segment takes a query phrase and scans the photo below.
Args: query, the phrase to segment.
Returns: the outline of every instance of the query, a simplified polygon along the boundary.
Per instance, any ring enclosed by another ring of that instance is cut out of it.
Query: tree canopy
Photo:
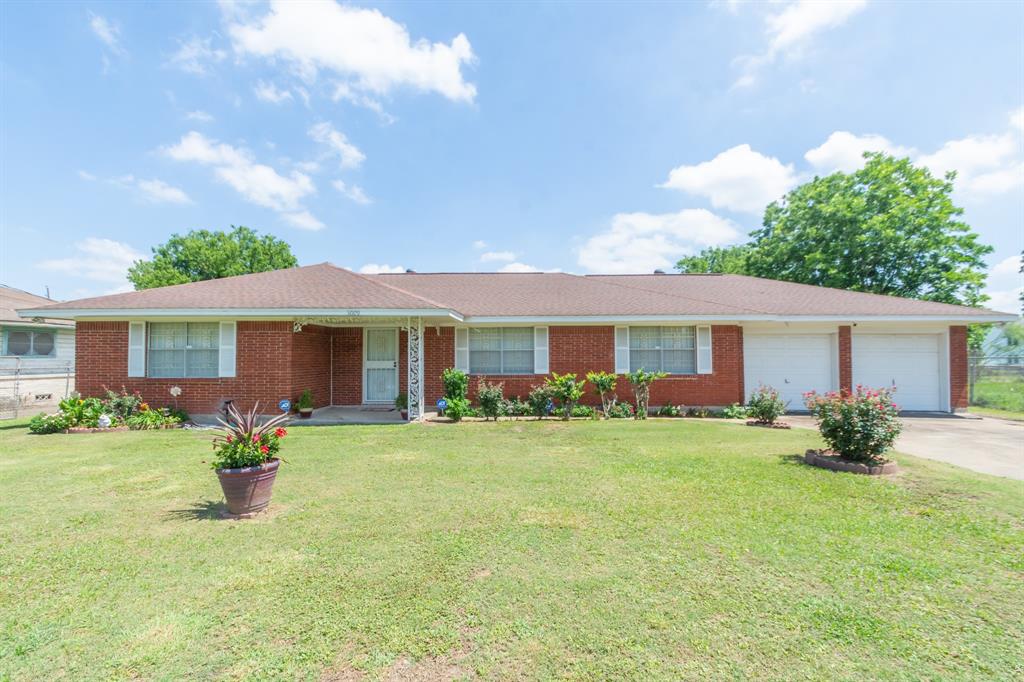
[[[984,256],[992,251],[960,218],[964,211],[952,202],[954,172],[937,179],[927,169],[882,153],[865,153],[865,167],[851,173],[840,172],[808,181],[766,208],[762,228],[751,233],[752,241],[740,246],[708,249],[679,261],[677,268],[684,272],[730,272],[845,289],[975,306],[987,299],[981,292],[986,278]]]
[[[137,290],[294,267],[299,264],[287,243],[270,235],[259,236],[255,231],[243,226],[233,226],[231,231],[194,230],[184,235],[173,234],[167,242],[152,248],[153,258],[147,261],[137,261],[129,268],[128,278]]]

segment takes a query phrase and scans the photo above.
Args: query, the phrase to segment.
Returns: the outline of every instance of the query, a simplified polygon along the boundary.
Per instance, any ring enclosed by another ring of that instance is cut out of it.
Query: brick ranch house
[[[670,373],[652,388],[651,404],[719,407],[742,401],[761,383],[775,387],[794,410],[801,408],[803,391],[845,389],[857,384],[897,387],[897,402],[906,410],[953,411],[967,408],[967,324],[1011,321],[1015,316],[981,309],[817,287],[735,275],[575,275],[555,273],[505,274],[456,273],[364,275],[324,264],[72,301],[19,311],[20,316],[71,319],[77,323],[77,389],[84,395],[98,395],[104,387],[133,389],[158,404],[169,402],[168,388],[181,386],[180,405],[196,416],[216,413],[226,399],[246,407],[257,400],[269,410],[310,388],[317,406],[391,405],[400,392],[408,392],[410,420],[418,418],[442,396],[441,370],[455,366],[476,377],[503,382],[506,396],[524,396],[549,373],[624,372],[641,367]]]

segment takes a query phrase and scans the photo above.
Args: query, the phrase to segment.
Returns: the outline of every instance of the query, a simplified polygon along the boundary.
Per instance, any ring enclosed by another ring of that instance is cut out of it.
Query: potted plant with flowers
[[[285,428],[288,418],[286,413],[264,420],[258,411],[258,401],[248,413],[242,414],[232,403],[226,407],[228,420],[217,419],[223,425],[212,443],[215,453],[212,464],[218,476],[229,512],[234,516],[249,517],[265,509],[269,504],[280,461],[278,455],[281,440],[288,434]]]

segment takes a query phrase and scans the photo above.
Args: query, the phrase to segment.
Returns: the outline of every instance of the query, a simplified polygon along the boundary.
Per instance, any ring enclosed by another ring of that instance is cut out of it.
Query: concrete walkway
[[[917,456],[952,464],[983,473],[1024,480],[1024,423],[985,417],[961,417],[953,415],[939,416],[935,415],[921,416],[904,416],[904,428],[895,446],[896,450]],[[815,429],[814,419],[807,415],[788,415],[782,419],[797,427]]]

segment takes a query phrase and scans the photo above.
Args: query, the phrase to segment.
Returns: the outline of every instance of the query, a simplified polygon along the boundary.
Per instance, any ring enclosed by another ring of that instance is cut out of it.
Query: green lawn
[[[810,430],[772,431],[717,421],[552,422],[292,429],[270,514],[258,521],[219,521],[219,487],[207,464],[209,433],[179,431],[31,437],[22,426],[0,426],[0,679],[352,679],[385,677],[582,678],[1021,679],[1024,662],[1024,484],[901,456],[906,473],[886,481],[805,467],[794,456],[818,442]]]
[[[1017,377],[996,377],[983,379],[976,382],[974,388],[972,405],[969,411],[984,415],[1004,418],[1013,420],[1024,421],[1024,379]]]

